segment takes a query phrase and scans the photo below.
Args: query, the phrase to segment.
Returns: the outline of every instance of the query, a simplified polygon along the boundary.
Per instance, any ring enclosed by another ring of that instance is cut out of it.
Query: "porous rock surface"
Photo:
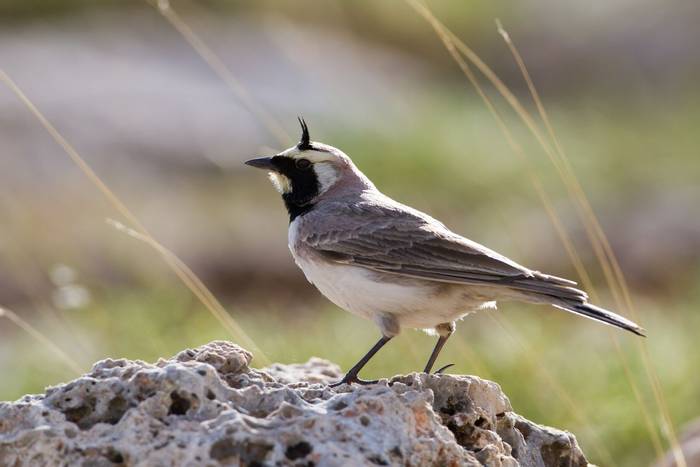
[[[329,388],[327,383],[342,377],[338,366],[317,358],[303,364],[289,365],[276,364],[261,370],[250,369],[251,353],[229,342],[217,341],[152,364],[139,361],[106,359],[97,363],[89,373],[69,383],[48,388],[45,395],[28,395],[15,402],[0,404],[0,466],[62,465],[91,467],[120,465],[157,466],[241,465],[350,466],[370,465],[453,466],[587,466],[586,460],[572,434],[532,423],[513,412],[508,400],[496,383],[469,376],[412,374],[383,380],[376,385]]]

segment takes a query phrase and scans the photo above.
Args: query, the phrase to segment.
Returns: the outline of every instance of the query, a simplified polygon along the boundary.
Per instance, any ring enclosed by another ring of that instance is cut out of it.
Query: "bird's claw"
[[[436,370],[433,374],[438,375],[436,374],[441,374],[447,369],[455,365],[456,364],[450,363],[452,364],[448,364]]]
[[[361,379],[356,375],[347,374],[342,380],[335,383],[329,384],[329,387],[334,388],[340,386],[344,384],[348,384],[350,385],[354,383],[361,385],[369,385],[378,383],[378,380],[365,380]]]

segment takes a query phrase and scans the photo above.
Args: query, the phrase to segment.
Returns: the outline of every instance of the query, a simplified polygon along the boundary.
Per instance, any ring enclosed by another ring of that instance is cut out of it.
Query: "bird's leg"
[[[443,323],[435,327],[436,330],[439,334],[439,338],[433,350],[424,370],[424,373],[430,374],[430,372],[439,354],[447,340],[451,336],[455,329],[455,322]],[[437,373],[444,371],[448,367],[452,365],[450,364],[440,369]]]
[[[336,387],[346,383],[349,384],[355,383],[360,384],[373,384],[377,382],[377,380],[371,381],[362,380],[357,376],[361,370],[368,362],[392,337],[382,336],[380,340],[359,360],[357,364],[352,367],[343,378],[341,381],[328,385],[331,387]]]

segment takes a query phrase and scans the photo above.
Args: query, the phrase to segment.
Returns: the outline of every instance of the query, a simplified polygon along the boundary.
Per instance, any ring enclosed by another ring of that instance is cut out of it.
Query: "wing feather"
[[[452,232],[439,222],[424,214],[400,204],[363,202],[352,206],[333,205],[312,216],[316,218],[307,220],[314,223],[314,229],[301,229],[310,232],[301,239],[305,244],[334,261],[346,264],[352,264],[379,271],[438,281],[458,283],[508,282],[534,277],[533,272],[483,246],[462,237]]]

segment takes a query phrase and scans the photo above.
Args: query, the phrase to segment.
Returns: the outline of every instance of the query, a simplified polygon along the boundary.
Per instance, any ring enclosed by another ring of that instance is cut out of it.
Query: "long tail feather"
[[[612,312],[588,303],[579,304],[554,304],[555,307],[578,314],[585,317],[613,326],[626,330],[642,337],[646,337],[646,331],[635,323],[623,317]]]
[[[525,293],[529,298],[538,303],[548,303],[556,307],[606,324],[620,328],[641,336],[645,336],[645,330],[633,322],[617,314],[586,302],[588,298],[586,293],[574,287],[575,282],[544,274],[535,271],[531,277],[513,281],[513,288]]]

